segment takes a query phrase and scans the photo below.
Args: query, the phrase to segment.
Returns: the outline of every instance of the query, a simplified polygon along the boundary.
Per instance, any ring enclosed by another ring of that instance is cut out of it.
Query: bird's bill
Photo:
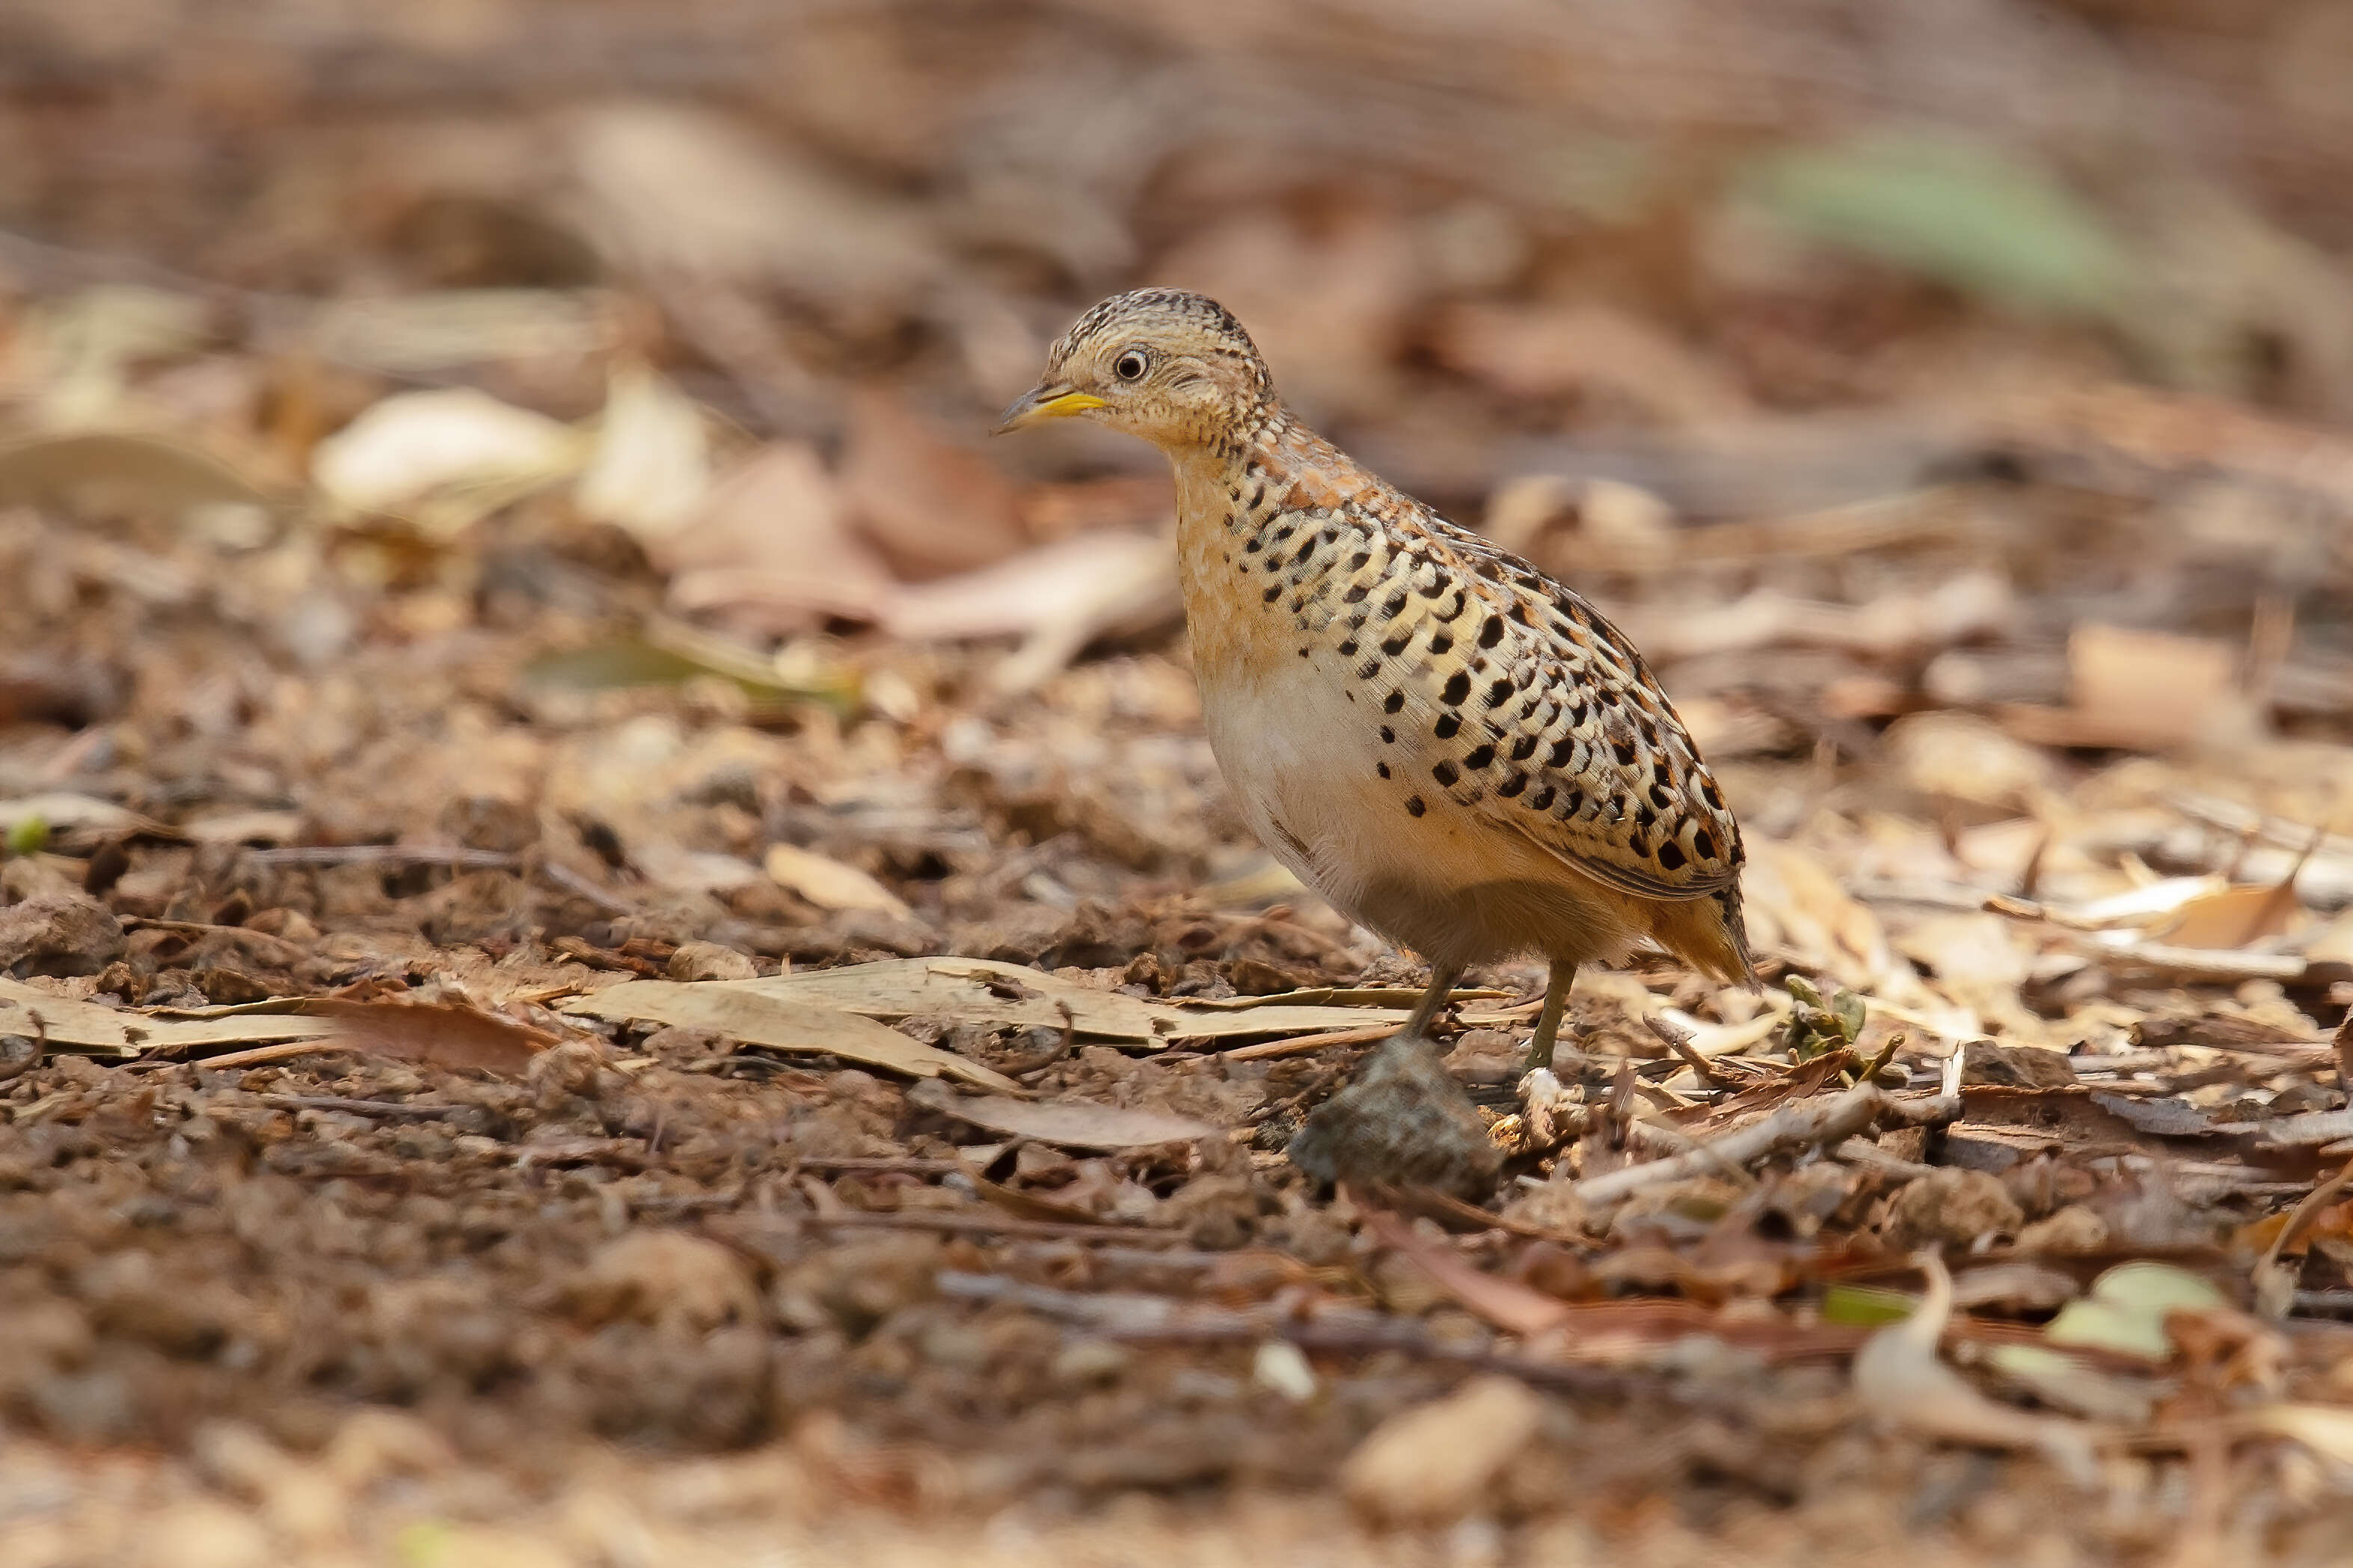
[[[1050,419],[1067,417],[1108,405],[1104,399],[1060,385],[1041,384],[1015,402],[1006,411],[995,432],[1000,435],[1036,425]]]

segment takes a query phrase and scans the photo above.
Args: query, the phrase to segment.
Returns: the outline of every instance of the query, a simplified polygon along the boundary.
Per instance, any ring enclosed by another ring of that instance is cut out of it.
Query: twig
[[[1690,1033],[1669,1020],[1656,1015],[1645,1014],[1641,1021],[1648,1029],[1694,1070],[1704,1081],[1725,1088],[1733,1087],[1732,1080],[1695,1047]]]
[[[435,1120],[458,1115],[477,1108],[463,1105],[416,1103],[340,1097],[263,1093],[255,1097],[259,1101],[272,1108],[297,1110],[311,1110],[343,1112],[396,1120]]]
[[[951,1234],[993,1234],[1036,1238],[1115,1239],[1131,1243],[1164,1242],[1172,1246],[1186,1240],[1185,1232],[1140,1226],[1028,1220],[1012,1216],[931,1211],[881,1212],[846,1210],[830,1214],[811,1214],[791,1216],[801,1223],[817,1226],[934,1231]]]
[[[123,923],[132,928],[158,930],[177,933],[202,935],[219,933],[277,947],[293,959],[311,957],[311,950],[281,937],[248,927],[133,916],[124,920]]]
[[[1075,1015],[1067,1001],[1058,999],[1055,1004],[1062,1021],[1061,1031],[1056,1042],[1036,1058],[1018,1067],[1008,1068],[1008,1075],[1026,1082],[1042,1074],[1049,1068],[1069,1057],[1074,1048],[1076,1034]]]
[[[261,864],[335,867],[356,865],[445,866],[474,868],[512,869],[521,865],[520,858],[510,853],[457,846],[394,845],[348,845],[344,846],[295,846],[250,851],[254,859]]]
[[[1838,1144],[1883,1120],[1915,1126],[1949,1122],[1962,1114],[1958,1095],[1941,1095],[1923,1100],[1899,1100],[1865,1082],[1827,1101],[1809,1101],[1785,1107],[1755,1122],[1712,1139],[1685,1153],[1664,1160],[1624,1168],[1583,1180],[1574,1191],[1588,1205],[1618,1202],[1641,1189],[1719,1171],[1727,1164],[1745,1168],[1753,1163],[1791,1150]]]
[[[2327,1204],[2353,1181],[2353,1161],[2349,1161],[2343,1168],[2317,1185],[2296,1205],[2251,1272],[2258,1303],[2278,1309],[2272,1315],[2283,1317],[2294,1300],[2293,1279],[2278,1262],[2287,1247],[2294,1244]]]
[[[2333,1037],[2332,1044],[2341,1088],[2353,1091],[2353,1005],[2348,1005],[2346,1015]]]
[[[1226,1060],[1252,1060],[1307,1054],[1330,1047],[1365,1043],[1394,1036],[1402,1026],[1398,1022],[1373,1026],[1366,1026],[1243,1046],[1219,1053]]]
[[[1314,1316],[1301,1316],[1282,1302],[1237,1309],[1134,1292],[1079,1292],[1056,1289],[989,1275],[942,1269],[934,1280],[939,1294],[951,1299],[1006,1304],[1080,1327],[1103,1338],[1137,1342],[1255,1343],[1280,1338],[1303,1349],[1360,1353],[1388,1351],[1509,1373],[1531,1383],[1591,1392],[1625,1389],[1626,1372],[1496,1353],[1480,1342],[1439,1339],[1422,1322],[1341,1307]]]
[[[131,1068],[191,1066],[215,1070],[234,1070],[261,1066],[312,1054],[353,1053],[363,1048],[357,1042],[323,1034],[316,1038],[284,1041],[207,1058],[172,1058],[152,1057],[127,1064]]]

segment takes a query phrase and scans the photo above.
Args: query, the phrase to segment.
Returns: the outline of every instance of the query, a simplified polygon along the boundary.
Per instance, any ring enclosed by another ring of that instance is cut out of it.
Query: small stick
[[[2353,1160],[2337,1173],[2317,1185],[2296,1205],[2257,1264],[2254,1272],[2258,1279],[2275,1267],[2283,1254],[2312,1222],[2321,1209],[2353,1180]]]
[[[139,929],[147,929],[197,935],[222,933],[276,947],[291,957],[298,959],[311,956],[311,950],[274,934],[239,926],[133,916],[123,921],[125,925]]]
[[[340,1097],[264,1093],[255,1097],[262,1103],[273,1108],[293,1110],[311,1110],[343,1112],[397,1120],[424,1120],[441,1119],[462,1113],[473,1107],[448,1104],[423,1104]]]
[[[1645,1014],[1641,1020],[1645,1026],[1695,1071],[1705,1081],[1719,1087],[1732,1087],[1732,1081],[1708,1058],[1698,1051],[1689,1032],[1660,1016]]]
[[[1704,1142],[1682,1155],[1592,1176],[1576,1184],[1576,1195],[1589,1205],[1618,1202],[1647,1187],[1718,1172],[1727,1164],[1745,1168],[1753,1163],[1789,1150],[1839,1144],[1883,1119],[1908,1125],[1931,1125],[1956,1120],[1962,1111],[1957,1095],[1941,1095],[1920,1100],[1897,1100],[1867,1081],[1828,1100],[1810,1100],[1779,1109],[1764,1118]]]
[[[331,867],[356,865],[420,865],[512,870],[522,862],[512,854],[459,846],[352,845],[348,846],[295,846],[251,851],[254,859],[262,864]]]
[[[1397,1022],[1376,1026],[1366,1026],[1243,1046],[1216,1054],[1228,1060],[1251,1060],[1306,1054],[1329,1047],[1364,1043],[1394,1036],[1402,1026]]]
[[[1187,1233],[1176,1230],[1156,1230],[1143,1226],[1029,1220],[1011,1216],[923,1210],[879,1212],[844,1209],[836,1213],[792,1215],[802,1224],[819,1226],[933,1231],[950,1234],[993,1234],[1039,1238],[1115,1239],[1135,1243],[1162,1242],[1173,1246],[1186,1241]]]

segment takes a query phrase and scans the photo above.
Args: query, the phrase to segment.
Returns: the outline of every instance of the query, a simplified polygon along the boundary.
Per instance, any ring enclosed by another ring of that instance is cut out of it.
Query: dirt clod
[[[120,920],[106,906],[77,892],[46,892],[0,910],[0,972],[69,976],[97,974],[125,951],[125,933]]]
[[[1502,1159],[1483,1120],[1460,1084],[1441,1068],[1429,1042],[1399,1035],[1383,1042],[1345,1087],[1316,1108],[1286,1151],[1291,1161],[1321,1184],[1382,1183],[1429,1186],[1466,1195],[1482,1195],[1493,1187]]]

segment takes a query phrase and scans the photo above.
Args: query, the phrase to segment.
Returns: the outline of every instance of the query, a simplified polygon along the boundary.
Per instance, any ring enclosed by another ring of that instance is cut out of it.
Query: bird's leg
[[[1416,1005],[1402,1032],[1409,1037],[1429,1039],[1428,1030],[1449,1000],[1451,991],[1462,973],[1463,965],[1434,963],[1430,986]]]
[[[1555,960],[1551,963],[1544,1002],[1531,1042],[1525,1066],[1528,1070],[1551,1068],[1558,1031],[1564,1016],[1567,998],[1577,965],[1573,962]]]

